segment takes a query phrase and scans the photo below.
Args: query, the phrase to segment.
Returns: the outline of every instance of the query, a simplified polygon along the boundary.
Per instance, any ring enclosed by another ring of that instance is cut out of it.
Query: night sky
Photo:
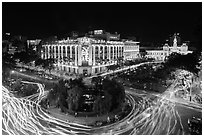
[[[122,37],[135,36],[139,41],[148,42],[162,42],[175,32],[180,33],[183,39],[192,41],[201,39],[202,15],[202,2],[170,3],[167,2],[163,3],[153,2],[155,3],[140,3],[136,2],[132,3],[128,2],[106,3],[98,3],[100,2],[92,3],[88,2],[84,3],[81,2],[75,3],[66,2],[68,3],[56,3],[52,2],[46,3],[30,3],[32,2],[24,3],[7,3],[3,2],[2,13],[2,25],[3,33],[8,32],[12,34],[19,34],[27,36],[30,38],[40,38],[47,37],[52,35],[63,36],[72,31],[80,31],[85,32],[91,29],[104,29],[109,32],[116,32],[120,33]]]

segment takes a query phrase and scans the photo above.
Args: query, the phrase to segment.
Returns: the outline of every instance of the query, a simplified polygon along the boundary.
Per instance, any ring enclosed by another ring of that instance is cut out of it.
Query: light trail
[[[40,107],[39,103],[43,98],[47,92],[45,92],[43,87],[42,85],[38,83],[25,82],[23,83],[33,84],[37,84],[39,88],[39,93],[33,95],[28,97],[28,98],[17,98],[12,95],[10,91],[3,86],[2,87],[3,102],[2,115],[3,119],[2,120],[3,123],[2,126],[4,134],[15,135],[23,134],[28,135],[38,135],[49,134],[47,135],[62,134],[64,131],[60,126],[64,126],[64,129],[68,129],[66,131],[68,133],[73,134],[73,131],[76,130],[86,131],[90,129],[88,128],[90,127],[78,124],[74,124],[67,122],[61,121],[51,116],[47,115],[45,111]],[[32,102],[29,98],[35,99]]]
[[[4,134],[15,135],[23,134],[26,135],[51,135],[74,134],[81,134],[85,135],[94,134],[126,134],[126,133],[134,135],[157,135],[161,134],[165,135],[180,134],[185,134],[180,115],[179,114],[175,107],[175,103],[172,98],[174,93],[174,88],[177,83],[176,79],[171,86],[161,95],[157,96],[156,99],[152,99],[143,93],[140,94],[133,91],[126,90],[127,95],[131,103],[133,108],[131,112],[123,119],[112,124],[100,127],[93,127],[79,124],[68,121],[70,120],[64,121],[56,118],[48,114],[39,104],[43,98],[47,96],[49,92],[44,90],[43,84],[38,83],[23,81],[23,83],[32,84],[36,84],[39,88],[37,93],[27,97],[19,98],[14,97],[11,91],[2,86],[2,93],[3,97],[2,110],[3,111],[2,116],[2,130]],[[134,97],[139,97],[141,100],[137,103]]]

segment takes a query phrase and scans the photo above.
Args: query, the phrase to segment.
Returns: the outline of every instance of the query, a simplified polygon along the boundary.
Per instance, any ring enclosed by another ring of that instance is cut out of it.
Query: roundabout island
[[[60,80],[45,98],[43,98],[40,104],[49,114],[55,117],[65,121],[69,121],[88,126],[97,127],[106,126],[112,124],[125,118],[133,109],[134,100],[132,99],[130,95],[125,95],[125,90],[123,86],[122,86],[113,79],[104,78],[100,77],[95,77],[87,83],[82,80],[84,79],[66,80]]]

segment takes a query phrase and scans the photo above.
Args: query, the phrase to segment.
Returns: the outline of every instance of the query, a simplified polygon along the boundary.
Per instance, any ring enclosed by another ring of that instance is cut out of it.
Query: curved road
[[[162,135],[181,134],[187,134],[183,125],[181,116],[178,111],[177,107],[177,103],[172,99],[173,91],[177,81],[174,82],[164,93],[155,95],[156,94],[151,94],[144,91],[142,92],[138,92],[134,89],[130,89],[126,88],[126,93],[129,98],[132,104],[133,108],[129,115],[123,119],[113,124],[101,127],[94,127],[82,125],[70,122],[69,120],[63,121],[51,116],[44,110],[40,107],[39,103],[48,93],[48,91],[45,91],[43,85],[39,83],[35,83],[31,82],[23,81],[25,83],[32,84],[36,84],[39,88],[38,93],[27,97],[21,98],[15,98],[10,91],[3,86],[2,89],[2,101],[3,99],[2,108],[2,115],[3,119],[2,130],[3,134],[17,135],[19,134],[32,135],[46,135],[79,134],[83,135],[96,134],[117,134],[152,135],[157,135],[164,134]]]

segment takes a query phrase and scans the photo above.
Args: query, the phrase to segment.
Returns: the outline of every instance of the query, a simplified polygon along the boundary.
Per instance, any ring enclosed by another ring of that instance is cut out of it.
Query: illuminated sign
[[[94,34],[102,34],[103,32],[103,30],[96,30],[95,29]]]
[[[89,59],[89,54],[88,53],[89,49],[88,45],[82,45],[82,61],[88,61]]]
[[[79,41],[81,44],[88,45],[90,44],[90,39],[86,37],[82,37],[84,38],[80,38]]]
[[[118,39],[118,37],[110,36],[110,39]]]

